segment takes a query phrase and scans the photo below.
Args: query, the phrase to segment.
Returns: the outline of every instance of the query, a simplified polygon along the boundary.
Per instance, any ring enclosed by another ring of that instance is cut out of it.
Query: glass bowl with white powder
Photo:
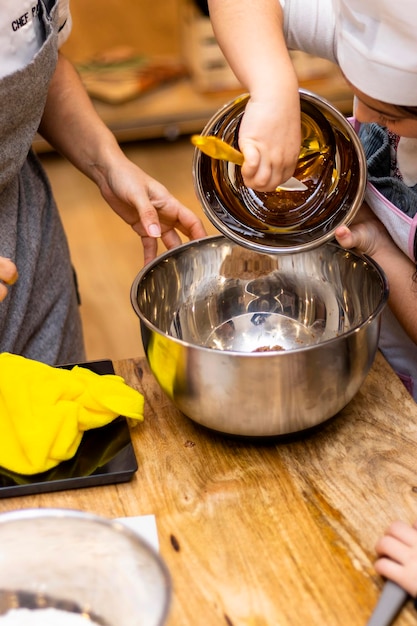
[[[152,546],[124,524],[87,513],[68,509],[27,509],[0,514],[0,626],[49,626],[121,626],[164,626],[168,615],[171,595],[171,579],[165,563]]]

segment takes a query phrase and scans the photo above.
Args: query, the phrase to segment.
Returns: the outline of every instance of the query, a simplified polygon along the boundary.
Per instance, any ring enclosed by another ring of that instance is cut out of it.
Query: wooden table
[[[115,370],[145,395],[145,421],[131,431],[140,468],[131,483],[4,499],[0,501],[0,511],[30,507],[71,507],[110,517],[155,514],[161,553],[172,575],[174,591],[168,626],[365,626],[384,583],[373,568],[375,542],[392,520],[399,518],[410,522],[417,518],[417,407],[379,353],[370,374],[352,402],[336,417],[312,432],[280,440],[251,442],[206,431],[179,413],[162,393],[142,358],[115,362]],[[416,615],[410,603],[395,623],[400,626],[416,624]]]

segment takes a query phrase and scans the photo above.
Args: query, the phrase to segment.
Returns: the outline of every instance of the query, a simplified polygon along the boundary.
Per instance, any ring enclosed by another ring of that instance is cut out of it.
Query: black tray
[[[129,427],[125,417],[120,416],[108,425],[85,432],[75,456],[46,472],[33,475],[20,475],[0,468],[0,498],[14,496],[43,493],[77,488],[113,484],[131,480],[138,467],[131,439]],[[93,362],[78,364],[101,375],[106,374],[115,374],[111,360]],[[65,367],[72,368],[73,364]]]

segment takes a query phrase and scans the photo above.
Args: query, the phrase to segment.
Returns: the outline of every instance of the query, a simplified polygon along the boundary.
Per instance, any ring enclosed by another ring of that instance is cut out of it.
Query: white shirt
[[[338,64],[337,51],[338,36],[337,32],[338,26],[336,15],[338,0],[316,0],[312,1],[300,0],[280,0],[284,13],[284,29],[287,45],[290,49],[299,50],[331,61]],[[401,137],[397,152],[397,164],[406,184],[413,187],[417,182],[417,139]]]
[[[39,20],[38,0],[0,0],[0,79],[26,66],[34,57],[40,49],[43,43],[43,29]],[[59,23],[60,27],[58,45],[61,46],[67,38],[71,30],[71,17],[69,9],[69,0],[58,0]]]

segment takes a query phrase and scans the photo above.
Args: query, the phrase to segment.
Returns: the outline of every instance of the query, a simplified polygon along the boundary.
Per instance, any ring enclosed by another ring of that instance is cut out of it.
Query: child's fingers
[[[0,257],[0,302],[6,298],[8,291],[7,285],[13,285],[18,278],[18,272],[15,264],[9,259],[4,257]]]
[[[376,551],[379,556],[386,556],[403,565],[409,557],[410,553],[410,545],[409,545],[401,540],[390,535],[384,535],[377,543],[375,547]]]
[[[417,591],[417,583],[413,576],[410,576],[410,572],[402,565],[388,558],[379,558],[375,564],[375,568],[378,574],[396,583],[415,598]]]
[[[348,249],[352,248],[355,244],[354,239],[350,230],[347,226],[344,225],[339,227],[335,231],[335,235],[336,239],[341,246]]]
[[[0,280],[9,285],[11,285],[15,283],[18,277],[18,274],[16,266],[10,259],[4,257],[0,257]]]
[[[417,528],[411,525],[400,520],[398,520],[393,522],[387,530],[385,534],[386,536],[390,536],[394,538],[411,547],[413,546],[417,546]]]

